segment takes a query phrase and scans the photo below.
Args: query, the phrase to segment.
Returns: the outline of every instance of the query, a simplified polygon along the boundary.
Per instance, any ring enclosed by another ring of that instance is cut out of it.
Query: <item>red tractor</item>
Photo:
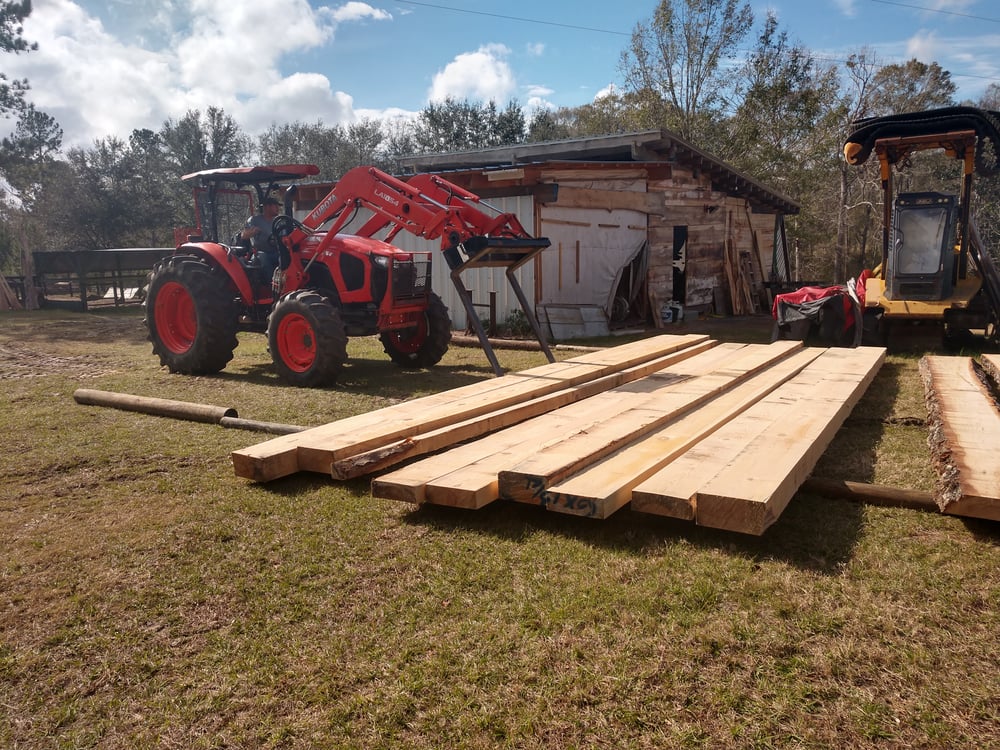
[[[177,251],[154,266],[149,279],[145,318],[154,352],[171,372],[202,375],[221,371],[232,358],[239,330],[265,332],[277,371],[286,381],[302,387],[333,384],[347,360],[347,336],[378,335],[388,356],[401,367],[420,368],[436,365],[448,349],[451,333],[449,311],[430,287],[431,252],[406,252],[388,243],[402,230],[430,240],[439,239],[451,269],[461,268],[471,254],[513,249],[539,251],[549,245],[548,240],[531,238],[512,214],[487,215],[475,207],[478,197],[435,176],[418,175],[405,182],[369,166],[352,169],[300,222],[292,216],[297,181],[319,173],[314,165],[283,165],[207,170],[182,177],[194,183],[196,228],[178,230]],[[278,269],[270,276],[258,252],[241,244],[238,237],[248,216],[269,197],[281,197],[285,211],[272,222],[272,237],[279,255]],[[346,225],[361,222],[352,235],[339,233]]]

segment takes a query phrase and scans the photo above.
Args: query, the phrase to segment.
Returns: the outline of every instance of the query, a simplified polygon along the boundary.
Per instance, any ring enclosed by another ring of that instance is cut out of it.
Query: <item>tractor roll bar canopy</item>
[[[217,182],[225,182],[241,185],[276,182],[302,179],[319,174],[319,169],[316,165],[308,164],[288,164],[284,165],[242,167],[209,169],[183,175],[181,179],[185,181],[198,180],[203,184]]]

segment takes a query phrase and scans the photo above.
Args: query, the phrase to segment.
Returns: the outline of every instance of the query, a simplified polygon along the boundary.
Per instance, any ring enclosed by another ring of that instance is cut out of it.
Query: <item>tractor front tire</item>
[[[311,290],[299,290],[287,294],[276,303],[268,322],[268,337],[269,347],[276,369],[281,377],[290,384],[301,387],[320,387],[334,384],[347,359],[347,338],[344,325],[338,310],[324,295]]]
[[[156,264],[150,274],[145,305],[145,320],[150,340],[162,366],[166,366],[171,373],[193,374],[213,374],[223,370],[230,360],[237,345],[238,316],[237,293],[230,279],[221,271],[200,258],[188,255],[175,255],[162,260]]]
[[[448,309],[438,295],[431,292],[427,309],[415,327],[382,332],[380,337],[385,353],[400,367],[411,369],[427,368],[437,364],[448,350],[451,338],[451,323]]]

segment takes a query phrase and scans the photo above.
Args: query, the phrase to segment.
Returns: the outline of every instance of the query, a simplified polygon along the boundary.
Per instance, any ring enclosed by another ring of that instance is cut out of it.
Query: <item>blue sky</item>
[[[311,0],[34,0],[34,9],[25,26],[25,36],[39,44],[38,52],[3,58],[4,73],[30,78],[35,106],[53,115],[64,129],[66,145],[86,145],[109,134],[125,137],[136,127],[159,128],[167,118],[178,118],[190,109],[221,106],[249,132],[257,134],[275,121],[347,123],[363,117],[411,116],[432,100],[447,96],[505,103],[514,97],[527,108],[581,105],[619,81],[618,60],[636,23],[651,17],[656,0],[618,0],[606,4],[571,0],[428,0],[353,0],[327,3]],[[801,42],[821,60],[836,63],[867,46],[886,64],[915,58],[938,62],[953,74],[961,98],[976,99],[990,83],[1000,82],[1000,3],[990,0],[778,0],[751,3],[757,20],[772,10],[793,41]]]

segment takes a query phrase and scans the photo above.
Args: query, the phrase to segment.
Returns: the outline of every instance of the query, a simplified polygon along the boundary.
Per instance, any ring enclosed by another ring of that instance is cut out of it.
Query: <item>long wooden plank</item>
[[[607,518],[630,501],[634,487],[755,404],[800,371],[819,355],[822,349],[810,348],[801,350],[719,395],[708,403],[665,425],[655,432],[539,493],[537,502],[547,509],[569,514],[597,518]]]
[[[232,453],[235,474],[260,482],[273,480],[300,471],[329,472],[333,461],[386,446],[394,442],[494,411],[572,386],[577,385],[708,340],[707,336],[690,334],[681,336],[663,335],[576,357],[405,402],[289,435],[284,435]]]
[[[490,435],[418,461],[373,479],[371,489],[373,496],[418,503],[430,502],[472,509],[479,508],[496,498],[496,466],[507,466],[541,446],[538,421],[543,419],[550,430],[573,431],[579,423],[581,408],[586,408],[592,419],[606,418],[618,408],[613,402],[605,400],[592,404],[588,398],[585,407],[579,402],[499,431]],[[441,484],[437,492],[428,493],[428,485]]]
[[[972,359],[964,357],[927,356],[920,361],[920,370],[925,388],[925,399],[929,412],[929,447],[940,477],[935,492],[939,508],[948,514],[1000,520],[1000,423],[1000,413],[975,371]]]
[[[498,497],[497,475],[501,469],[514,465],[539,449],[577,432],[585,431],[620,412],[626,402],[638,403],[648,398],[650,392],[671,387],[728,364],[740,357],[747,346],[739,344],[722,344],[671,366],[636,383],[602,392],[593,396],[401,468],[372,480],[372,491],[375,496],[420,503],[429,502],[468,508],[479,508]]]
[[[639,403],[632,408],[624,402],[620,411],[611,419],[535,452],[519,464],[501,471],[499,478],[500,496],[506,499],[538,504],[542,492],[576,472],[669,422],[685,411],[696,408],[802,348],[799,341],[781,341],[768,345],[750,345],[739,358],[702,377],[692,378]]]
[[[746,414],[747,419],[736,420],[726,428],[736,434],[745,434],[743,425],[751,423],[752,438],[747,440],[744,448],[698,490],[695,500],[696,522],[701,525],[760,536],[775,522],[809,474],[876,375],[884,360],[884,348],[863,347],[855,349],[829,349],[801,375],[763,400]],[[765,431],[759,429],[760,421],[771,422]]]
[[[467,508],[479,508],[501,497],[499,477],[502,471],[525,461],[539,452],[554,449],[570,436],[597,433],[607,424],[618,419],[625,409],[638,420],[649,423],[662,417],[661,410],[641,407],[665,399],[664,394],[676,389],[679,393],[677,410],[682,411],[691,406],[691,398],[685,393],[694,379],[709,379],[716,368],[730,365],[744,353],[746,346],[737,344],[724,344],[716,349],[650,376],[630,386],[604,392],[571,409],[565,409],[545,415],[526,427],[523,434],[509,434],[501,436],[506,444],[502,450],[489,453],[471,462],[456,462],[458,467],[426,483],[425,500],[432,503]]]
[[[824,365],[836,361],[839,352],[823,353],[785,386],[766,399],[761,406],[752,408],[635,487],[632,494],[631,510],[695,521],[695,503],[697,493],[707,481],[718,474],[753,442],[773,429],[776,420],[799,420],[790,396],[801,383],[818,389],[823,387]]]
[[[376,449],[334,461],[330,470],[335,479],[345,480],[385,470],[402,462],[499,430],[644,377],[706,351],[718,345],[718,341],[708,340],[666,356],[654,359],[579,385],[572,386],[531,400],[398,441]]]

